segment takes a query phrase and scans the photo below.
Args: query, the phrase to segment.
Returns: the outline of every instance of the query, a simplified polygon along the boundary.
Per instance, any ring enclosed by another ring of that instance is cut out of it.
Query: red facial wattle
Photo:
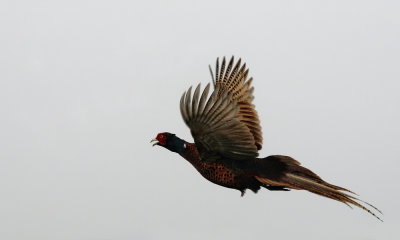
[[[166,140],[167,138],[165,134],[163,133],[159,133],[156,138],[158,141],[160,145],[165,146],[166,144]]]

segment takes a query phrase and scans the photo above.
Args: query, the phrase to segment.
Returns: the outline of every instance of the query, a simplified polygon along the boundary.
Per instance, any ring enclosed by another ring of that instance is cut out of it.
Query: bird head
[[[184,148],[185,141],[177,137],[175,136],[177,135],[168,132],[165,132],[157,134],[157,137],[151,140],[151,143],[153,143],[153,146],[158,145],[166,148],[171,151],[179,153],[183,153],[182,152]]]
[[[167,144],[167,139],[172,137],[170,136],[175,134],[173,134],[165,132],[163,133],[158,133],[156,138],[152,139],[150,143],[153,143],[153,146],[157,145],[164,146],[164,148]]]

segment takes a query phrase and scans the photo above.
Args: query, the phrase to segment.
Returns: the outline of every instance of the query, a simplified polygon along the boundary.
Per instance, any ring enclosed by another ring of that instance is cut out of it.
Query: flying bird
[[[349,206],[354,205],[366,211],[382,221],[368,206],[381,213],[381,211],[372,205],[357,198],[353,192],[340,186],[333,185],[325,181],[312,171],[304,167],[292,157],[280,155],[274,155],[263,158],[258,158],[258,152],[262,147],[263,141],[262,132],[258,115],[253,103],[253,89],[251,85],[253,78],[248,78],[249,71],[245,63],[242,64],[240,58],[235,65],[233,56],[227,65],[224,57],[221,63],[217,58],[214,74],[210,66],[213,86],[213,90],[209,97],[210,87],[210,82],[201,93],[199,84],[192,95],[192,86],[180,98],[180,110],[183,120],[189,128],[195,143],[190,143],[169,132],[160,133],[150,142],[154,142],[153,146],[157,145],[179,154],[194,166],[201,175],[208,180],[221,186],[239,190],[243,197],[247,188],[256,193],[261,187],[273,191],[287,191],[291,189],[304,190],[341,202]]]

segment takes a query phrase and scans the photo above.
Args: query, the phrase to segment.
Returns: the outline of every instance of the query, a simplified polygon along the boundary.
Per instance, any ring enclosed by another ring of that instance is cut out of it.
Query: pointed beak
[[[159,143],[159,141],[155,138],[151,140],[150,143],[154,142],[152,146],[153,146],[153,147]]]

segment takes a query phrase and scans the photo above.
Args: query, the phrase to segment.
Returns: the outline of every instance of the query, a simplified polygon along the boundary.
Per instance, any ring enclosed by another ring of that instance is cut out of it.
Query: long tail
[[[302,190],[306,190],[319,195],[339,201],[349,206],[354,205],[366,211],[381,221],[384,221],[373,212],[360,203],[367,205],[382,214],[382,212],[374,206],[355,197],[349,194],[356,194],[349,190],[341,187],[330,184],[321,179],[321,178],[310,170],[301,166],[299,162],[288,156],[275,155],[256,160],[257,170],[256,179],[265,187],[278,187]]]

